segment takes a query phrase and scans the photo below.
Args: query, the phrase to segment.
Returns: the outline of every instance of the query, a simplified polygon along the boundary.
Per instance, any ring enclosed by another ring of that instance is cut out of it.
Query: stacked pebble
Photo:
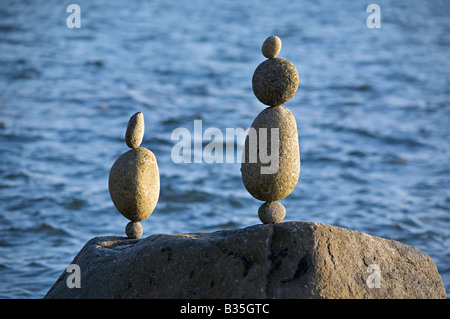
[[[144,220],[151,215],[156,206],[159,198],[160,186],[159,172],[156,158],[153,153],[149,150],[140,146],[143,139],[145,127],[143,113],[139,112],[130,117],[125,136],[125,142],[131,149],[119,157],[112,166],[109,176],[109,191],[112,201],[119,212],[126,218],[130,220],[126,227],[125,232],[129,239],[136,239],[142,236],[143,230],[142,226],[139,222]]]
[[[253,92],[260,102],[269,106],[258,115],[251,126],[255,131],[258,141],[251,141],[247,135],[244,148],[244,160],[241,165],[241,172],[244,185],[249,193],[257,199],[265,202],[258,210],[259,219],[265,224],[280,223],[286,215],[286,211],[283,205],[277,201],[282,199],[289,195],[296,186],[300,172],[300,158],[297,127],[295,118],[289,110],[282,105],[291,99],[296,93],[299,82],[298,72],[294,66],[287,60],[277,57],[281,49],[281,40],[276,36],[271,36],[264,41],[262,48],[262,53],[267,59],[258,66],[254,73],[252,81]],[[256,164],[249,161],[249,154],[250,143],[256,143],[256,153],[260,155],[260,134],[268,134],[265,150],[270,150],[271,136],[271,129],[278,129],[278,169],[274,174],[263,173],[261,168],[268,165],[261,162],[259,155]],[[266,130],[258,130],[265,127]]]

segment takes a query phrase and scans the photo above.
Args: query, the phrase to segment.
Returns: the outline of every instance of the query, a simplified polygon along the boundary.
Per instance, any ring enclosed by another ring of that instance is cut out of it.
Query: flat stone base
[[[226,230],[209,233],[175,234],[159,234],[136,240],[115,236],[94,238],[87,243],[71,263],[80,266],[80,288],[68,288],[67,279],[74,274],[64,271],[44,298],[215,298],[320,298],[447,298],[442,280],[432,259],[416,248],[394,241],[343,228],[323,224],[306,222],[286,222],[278,224],[257,225],[241,229]]]

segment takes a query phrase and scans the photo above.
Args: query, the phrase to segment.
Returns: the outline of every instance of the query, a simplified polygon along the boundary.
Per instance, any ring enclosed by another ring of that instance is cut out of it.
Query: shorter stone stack
[[[142,236],[143,230],[142,226],[139,222],[144,220],[151,215],[155,208],[159,198],[160,188],[160,181],[157,161],[153,153],[149,150],[140,146],[143,139],[145,127],[144,122],[144,117],[142,112],[138,112],[131,117],[128,124],[125,136],[125,142],[131,149],[119,157],[112,166],[109,176],[109,192],[114,205],[121,214],[130,221],[126,226],[125,232],[129,239],[136,239]]]

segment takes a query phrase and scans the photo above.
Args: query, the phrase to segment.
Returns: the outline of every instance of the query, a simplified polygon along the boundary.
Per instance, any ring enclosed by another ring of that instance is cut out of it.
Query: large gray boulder
[[[318,223],[300,222],[286,222],[281,224],[257,225],[241,229],[219,231],[210,233],[174,234],[159,234],[136,240],[115,236],[94,238],[88,242],[71,263],[79,266],[80,288],[69,288],[67,282],[72,282],[75,273],[64,271],[44,298],[290,298],[445,298],[446,294],[441,278],[432,259],[416,248],[394,241],[343,228]]]

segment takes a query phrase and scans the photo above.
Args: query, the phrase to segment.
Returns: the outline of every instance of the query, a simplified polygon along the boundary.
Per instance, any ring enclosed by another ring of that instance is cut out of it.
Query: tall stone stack
[[[267,59],[258,66],[254,73],[252,81],[253,92],[260,102],[268,106],[256,118],[252,124],[245,142],[241,171],[243,182],[248,192],[255,198],[264,202],[258,210],[258,215],[263,224],[274,224],[279,223],[285,218],[286,212],[285,207],[278,201],[289,195],[295,187],[299,178],[300,170],[300,155],[296,120],[292,113],[283,105],[295,95],[299,82],[298,72],[292,63],[285,59],[277,57],[281,49],[281,40],[276,36],[271,36],[264,41],[262,48],[262,53]],[[267,157],[271,158],[271,163],[268,163]]]
[[[130,220],[125,229],[126,236],[131,239],[137,239],[142,235],[143,229],[140,223],[151,215],[155,208],[159,198],[160,188],[160,179],[157,161],[153,153],[148,149],[140,146],[143,139],[145,127],[144,122],[144,117],[142,112],[138,112],[130,118],[125,135],[125,142],[131,149],[120,156],[115,162],[110,170],[108,186],[110,195],[113,202],[118,211],[126,218]]]

